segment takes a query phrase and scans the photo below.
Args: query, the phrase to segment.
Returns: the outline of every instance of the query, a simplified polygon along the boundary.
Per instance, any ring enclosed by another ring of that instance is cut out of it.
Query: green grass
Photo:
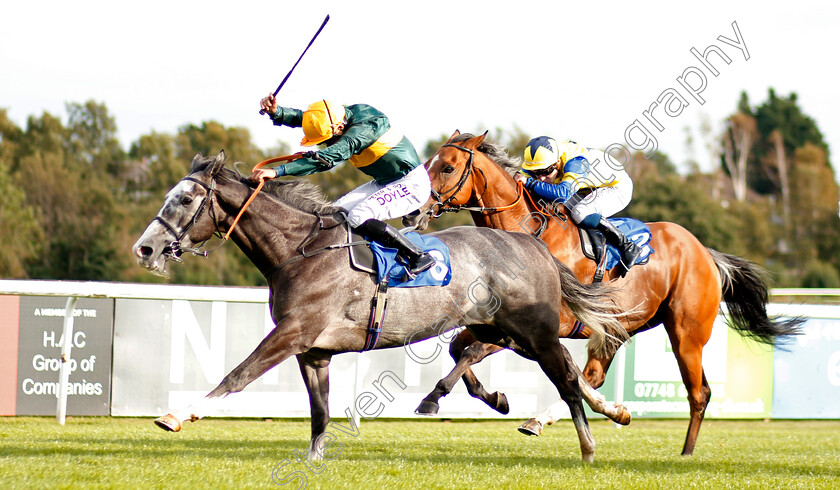
[[[111,487],[150,488],[218,488],[273,487],[271,471],[286,458],[293,463],[279,471],[281,477],[298,470],[306,475],[309,488],[728,488],[840,488],[840,421],[706,421],[702,429],[694,457],[679,457],[687,424],[685,420],[665,421],[634,420],[629,427],[618,429],[604,421],[590,421],[597,446],[594,465],[582,465],[577,438],[570,420],[547,427],[541,437],[526,437],[516,432],[517,421],[409,421],[395,420],[363,422],[358,437],[331,430],[338,436],[333,448],[342,450],[336,457],[320,464],[317,475],[296,460],[295,453],[307,449],[309,420],[204,420],[186,425],[182,433],[166,433],[153,426],[151,419],[99,418],[69,418],[63,427],[57,425],[54,418],[0,417],[0,488]],[[299,480],[292,480],[288,488],[295,488]]]

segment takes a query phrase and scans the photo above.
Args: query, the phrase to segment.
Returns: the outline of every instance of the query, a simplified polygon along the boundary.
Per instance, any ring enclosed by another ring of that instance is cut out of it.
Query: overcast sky
[[[428,140],[456,130],[474,132],[517,125],[530,135],[546,134],[600,148],[616,143],[628,146],[624,132],[637,118],[657,141],[658,147],[681,166],[689,156],[684,143],[686,125],[697,135],[703,115],[717,126],[736,106],[740,91],[746,90],[753,104],[764,101],[771,86],[781,95],[796,91],[803,111],[815,119],[828,142],[836,163],[840,141],[840,101],[836,50],[840,45],[840,3],[831,1],[763,2],[488,1],[223,1],[182,2],[48,1],[6,1],[0,9],[0,104],[21,127],[28,116],[48,112],[66,119],[65,102],[103,101],[116,120],[124,147],[151,131],[175,133],[182,124],[212,120],[249,129],[256,144],[265,150],[281,140],[297,145],[301,131],[274,127],[258,111],[259,98],[276,89],[327,14],[332,18],[278,96],[281,104],[302,109],[320,97],[344,103],[368,103],[382,110],[420,148]],[[732,60],[728,65],[714,53],[708,59],[719,74],[714,77],[689,50],[705,51],[713,43]],[[670,88],[689,104],[679,109],[679,98],[671,98],[673,117],[652,104]],[[685,83],[696,87],[703,82],[692,67],[706,78],[700,104],[677,80],[686,73]],[[696,157],[704,170],[713,166],[698,140]],[[746,51],[717,39],[721,36],[737,41],[736,22]],[[659,130],[642,112],[647,110],[661,126]]]

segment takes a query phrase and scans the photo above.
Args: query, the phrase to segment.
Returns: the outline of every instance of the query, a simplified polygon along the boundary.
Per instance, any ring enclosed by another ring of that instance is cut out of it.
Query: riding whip
[[[324,28],[330,17],[331,16],[327,15],[323,22],[302,53],[298,59],[290,70],[281,82],[273,93],[275,97],[279,92],[303,57],[309,48]],[[266,114],[265,110],[260,109],[260,115]]]

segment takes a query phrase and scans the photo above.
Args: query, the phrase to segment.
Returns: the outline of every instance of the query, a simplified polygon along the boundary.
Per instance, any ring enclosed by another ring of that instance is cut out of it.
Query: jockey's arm
[[[274,168],[278,176],[289,175],[299,176],[308,175],[319,172],[328,170],[334,166],[334,164],[329,164],[325,160],[314,157],[304,157],[292,161],[286,164]]]
[[[278,126],[297,127],[302,127],[303,111],[296,109],[277,106],[276,111],[269,115],[274,125]]]
[[[579,156],[567,161],[563,169],[563,176],[560,183],[552,183],[542,182],[533,178],[529,178],[525,186],[530,190],[541,197],[549,199],[553,202],[564,203],[579,189],[584,186],[583,184],[589,174],[590,165],[588,161],[585,157]]]
[[[541,197],[548,199],[553,202],[564,203],[572,194],[572,181],[563,181],[559,184],[546,183],[529,177],[525,186],[527,189]]]

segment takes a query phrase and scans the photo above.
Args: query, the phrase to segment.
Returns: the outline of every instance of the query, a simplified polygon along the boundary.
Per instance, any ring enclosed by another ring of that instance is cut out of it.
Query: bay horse
[[[747,260],[707,248],[692,234],[680,225],[666,222],[646,223],[653,235],[650,244],[655,251],[647,264],[635,267],[623,278],[616,267],[603,278],[616,286],[615,298],[621,310],[631,312],[621,320],[630,336],[662,324],[667,331],[688,396],[690,419],[682,455],[692,455],[711,391],[702,367],[702,351],[710,336],[722,302],[726,303],[729,315],[726,323],[742,335],[771,346],[798,333],[802,319],[769,319],[765,307],[769,293],[761,269]],[[502,147],[485,141],[485,135],[475,136],[456,131],[426,164],[432,183],[433,195],[417,214],[404,219],[404,224],[424,229],[431,214],[468,206],[476,226],[535,234],[554,256],[571,268],[581,282],[592,282],[597,264],[582,253],[579,231],[562,207],[553,203],[535,203],[529,193],[511,177],[520,165]],[[461,375],[473,397],[486,393],[468,366],[499,350],[499,346],[482,344],[464,330],[450,343],[450,353],[457,364],[452,373],[442,380],[418,408],[418,413],[436,413],[438,399],[448,393]],[[596,389],[602,385],[615,351],[600,354],[590,349],[583,373],[590,386]],[[543,426],[556,420],[554,406],[521,425],[520,432],[539,436]],[[561,326],[559,336],[568,336],[569,326]],[[591,333],[584,328],[577,337],[586,339]]]
[[[226,395],[238,392],[275,365],[295,355],[310,398],[311,434],[308,457],[314,461],[324,457],[325,433],[328,424],[329,364],[333,354],[363,350],[366,346],[368,321],[377,280],[370,274],[349,268],[348,255],[329,246],[347,242],[343,210],[324,200],[317,188],[304,180],[267,182],[263,193],[256,193],[252,182],[224,167],[224,152],[215,157],[195,156],[189,173],[167,193],[162,208],[132,248],[140,265],[153,272],[164,272],[168,262],[186,252],[207,256],[200,249],[205,241],[232,228],[235,216],[249,197],[254,199],[229,236],[266,278],[269,288],[269,308],[275,327],[259,344],[254,351],[225,377],[215,389],[193,405],[158,418],[154,423],[165,430],[180,431],[184,422],[200,419]],[[434,234],[450,248],[452,282],[443,287],[393,288],[389,290],[387,315],[376,348],[397,348],[457,328],[461,322],[444,321],[441,313],[454,306],[478,339],[513,346],[535,359],[569,405],[580,442],[582,460],[592,462],[595,446],[583,408],[578,382],[581,373],[556,335],[560,324],[581,320],[597,332],[596,351],[608,351],[606,331],[620,331],[621,325],[609,301],[608,288],[580,284],[572,273],[532,237],[500,230],[459,227]]]

